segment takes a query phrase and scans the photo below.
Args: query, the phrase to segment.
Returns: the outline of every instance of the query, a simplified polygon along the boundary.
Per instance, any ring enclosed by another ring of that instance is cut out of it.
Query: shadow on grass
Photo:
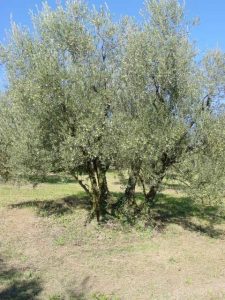
[[[151,210],[150,223],[157,227],[159,230],[163,230],[168,224],[178,224],[184,228],[192,231],[199,232],[213,238],[220,238],[225,237],[225,233],[222,229],[215,228],[215,225],[225,221],[225,216],[220,214],[218,207],[212,206],[205,206],[195,202],[191,199],[187,197],[172,197],[162,193],[157,196],[155,205]],[[73,213],[74,209],[84,209],[89,211],[91,208],[90,198],[81,193],[80,194],[68,196],[57,200],[34,200],[21,202],[10,206],[12,208],[24,208],[31,207],[36,209],[37,213],[43,216],[60,216],[60,215]],[[115,202],[122,197],[123,193],[112,192],[111,194],[113,202]],[[135,224],[136,216],[133,219],[132,211],[130,215],[128,210],[128,217],[127,222],[131,224]],[[137,192],[136,197],[140,203],[144,201],[144,195]]]
[[[187,197],[181,197],[177,198],[165,195],[166,194],[159,194],[155,205],[152,209],[152,213],[154,221],[159,224],[159,228],[163,229],[166,225],[172,223],[181,225],[182,227],[191,231],[199,232],[213,238],[217,238],[225,236],[225,232],[219,229],[215,229],[215,225],[224,222],[224,216],[219,213],[218,207],[212,206],[204,206],[195,202]],[[204,224],[207,223],[207,225]]]
[[[24,277],[22,273],[17,270],[13,268],[8,268],[4,262],[2,258],[0,258],[0,285],[4,287],[0,289],[0,299],[5,300],[29,300],[33,299],[33,300],[37,299],[38,296],[42,289],[41,285],[40,280],[34,278],[24,279]]]
[[[87,296],[89,293],[90,288],[89,286],[90,276],[86,276],[82,281],[78,289],[78,291],[71,290],[67,290],[67,298],[71,300],[88,300]]]
[[[49,216],[53,215],[58,216],[65,214],[69,214],[73,212],[75,208],[76,209],[83,209],[90,210],[91,208],[91,203],[89,197],[85,196],[84,197],[82,193],[82,196],[77,195],[73,195],[69,196],[56,200],[36,200],[26,201],[10,205],[11,208],[25,208],[29,207],[34,208],[36,209],[38,214],[45,216]]]
[[[43,289],[41,283],[40,279],[34,278],[26,278],[24,271],[22,272],[14,268],[9,268],[6,264],[2,258],[0,258],[0,300],[29,300],[42,299],[39,294],[41,293]],[[66,292],[65,298],[61,295],[55,294],[49,296],[48,300],[60,300],[64,299],[77,300],[87,300],[87,295],[89,290],[88,285],[90,277],[88,275],[82,282],[78,289],[78,291],[70,290]],[[29,272],[27,277],[30,277]]]
[[[188,230],[201,233],[213,238],[225,238],[225,231],[214,226],[225,222],[225,216],[221,214],[219,207],[213,206],[205,206],[200,203],[198,203],[187,197],[174,197],[161,193],[157,195],[155,203],[150,210],[150,215],[143,215],[144,220],[148,219],[146,226],[150,225],[162,232],[169,224],[177,224]],[[127,206],[123,209],[122,205],[121,215],[125,222],[135,226],[136,221],[142,219],[142,215],[143,211],[139,209],[144,201],[144,195],[141,193],[136,193],[136,199],[137,207]],[[114,199],[121,197],[121,193],[113,193]]]

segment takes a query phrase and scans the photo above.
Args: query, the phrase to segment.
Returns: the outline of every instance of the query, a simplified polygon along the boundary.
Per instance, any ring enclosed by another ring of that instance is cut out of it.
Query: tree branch
[[[80,185],[85,191],[90,197],[91,195],[91,193],[88,186],[84,183],[83,184],[83,180],[79,179],[79,177],[78,176],[74,174],[75,175],[73,175],[76,180],[77,180]]]

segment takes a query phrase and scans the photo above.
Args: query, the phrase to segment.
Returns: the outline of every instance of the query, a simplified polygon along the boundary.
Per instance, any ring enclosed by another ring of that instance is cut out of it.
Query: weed
[[[61,295],[55,294],[56,295],[49,296],[48,300],[64,300],[64,299]]]
[[[63,236],[59,236],[61,237],[56,238],[54,241],[57,246],[64,246],[66,243],[66,238]]]
[[[96,293],[98,294],[94,294],[92,297],[92,300],[120,300],[117,296],[113,295],[108,295],[100,293]]]

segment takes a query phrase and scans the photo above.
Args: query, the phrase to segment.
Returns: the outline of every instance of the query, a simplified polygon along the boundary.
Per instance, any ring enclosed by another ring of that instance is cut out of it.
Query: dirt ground
[[[12,190],[8,199],[5,190],[2,186],[2,194],[5,198],[0,207],[0,299],[14,299],[18,300],[31,299],[57,300],[62,299],[97,299],[101,300],[112,299],[137,300],[166,299],[225,299],[225,227],[223,217],[212,226],[212,211],[203,214],[194,206],[190,206],[187,199],[172,197],[168,190],[160,208],[161,215],[164,211],[164,218],[159,225],[150,229],[142,230],[135,228],[115,226],[112,222],[100,228],[94,222],[85,228],[84,224],[88,208],[78,199],[69,197],[70,188],[74,190],[74,184],[70,183],[63,192],[67,198],[59,198],[54,202],[50,200],[50,194],[47,200],[43,199],[42,189],[48,190],[46,185],[38,187],[39,191],[33,200],[29,198],[29,187],[25,188],[24,194],[20,191]],[[56,183],[48,187],[58,193],[63,190],[63,186]],[[64,209],[62,214],[58,214],[57,209]],[[78,203],[75,207],[71,199]],[[20,195],[16,198],[16,193]]]

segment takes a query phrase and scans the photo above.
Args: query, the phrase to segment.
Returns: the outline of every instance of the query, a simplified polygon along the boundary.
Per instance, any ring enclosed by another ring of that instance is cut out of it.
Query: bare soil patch
[[[204,213],[195,206],[189,207],[188,201],[181,198],[177,200],[168,192],[157,208],[158,217],[155,228],[151,228],[144,230],[116,226],[109,224],[99,228],[94,222],[85,228],[84,223],[88,209],[84,204],[86,199],[80,200],[73,198],[77,205],[70,201],[65,204],[65,197],[56,200],[56,207],[67,205],[68,209],[61,214],[55,210],[51,199],[46,200],[25,198],[20,200],[4,202],[0,209],[0,299],[53,299],[122,299],[126,300],[163,299],[225,299],[225,256],[224,223],[222,218],[217,224],[212,225],[213,210]]]

